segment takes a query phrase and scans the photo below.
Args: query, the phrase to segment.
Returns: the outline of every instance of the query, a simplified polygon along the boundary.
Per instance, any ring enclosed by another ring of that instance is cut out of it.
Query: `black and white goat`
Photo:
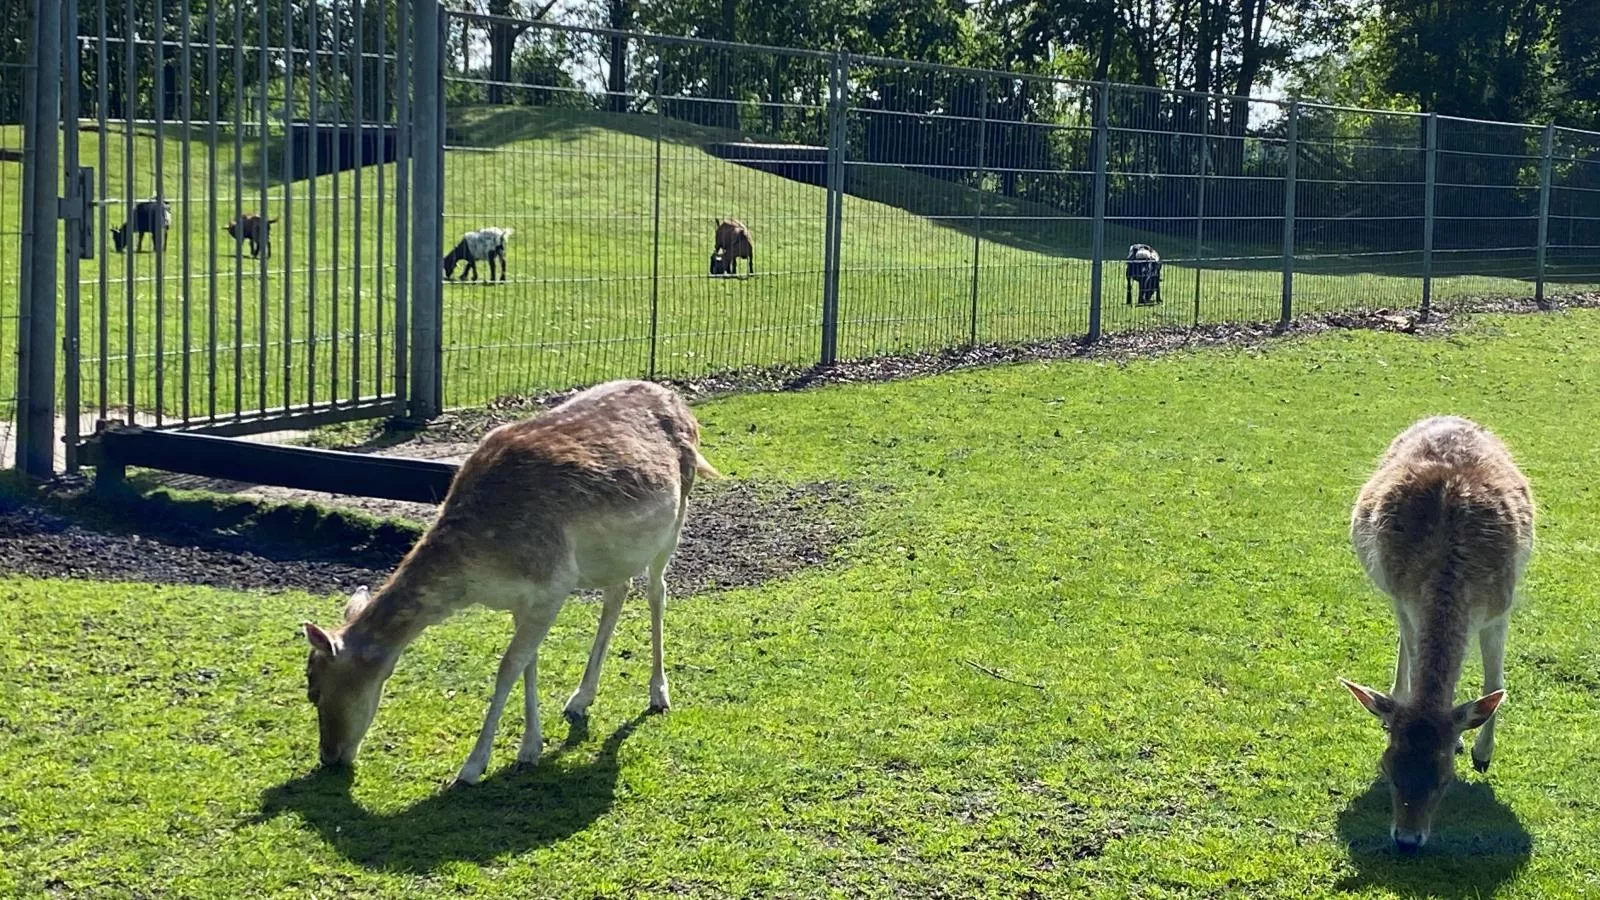
[[[136,202],[128,220],[123,226],[111,228],[111,233],[115,251],[120,254],[126,252],[135,241],[138,248],[133,252],[143,252],[144,235],[151,234],[156,252],[164,251],[167,233],[171,226],[172,216],[170,205],[155,198]]]
[[[1162,263],[1159,253],[1147,244],[1138,243],[1130,246],[1126,262],[1125,303],[1132,304],[1132,286],[1136,281],[1139,286],[1138,305],[1153,305],[1162,302],[1160,288]]]
[[[461,276],[464,281],[470,272],[473,281],[478,280],[477,261],[488,260],[490,273],[489,281],[495,281],[497,259],[499,263],[499,281],[504,282],[506,275],[506,240],[514,234],[514,229],[489,227],[466,233],[455,246],[443,259],[444,279],[453,280],[457,263],[466,263]]]

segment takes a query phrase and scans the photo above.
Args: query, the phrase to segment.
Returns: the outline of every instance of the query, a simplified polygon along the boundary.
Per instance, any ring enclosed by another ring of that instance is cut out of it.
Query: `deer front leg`
[[[1504,688],[1504,657],[1508,628],[1508,616],[1503,616],[1480,631],[1480,646],[1483,659],[1484,681],[1483,696]],[[1486,772],[1492,760],[1497,713],[1483,724],[1473,745],[1471,755],[1474,767],[1480,772]]]
[[[565,706],[564,714],[569,721],[579,721],[585,718],[596,694],[604,658],[629,588],[629,583],[626,581],[606,588],[596,636],[580,684]]]
[[[1391,689],[1391,696],[1398,700],[1408,697],[1411,689],[1411,664],[1413,648],[1416,639],[1414,629],[1406,618],[1402,615],[1397,616],[1399,635],[1395,673]]]
[[[529,722],[525,724],[523,747],[519,752],[519,761],[527,749],[531,735],[535,749],[541,746],[537,710],[537,651],[554,617],[552,612],[537,617],[519,614],[515,634],[499,665],[494,692],[485,720],[473,749],[457,776],[457,781],[464,784],[476,784],[486,770],[497,728],[509,695],[519,677],[523,677],[527,682],[526,710]]]

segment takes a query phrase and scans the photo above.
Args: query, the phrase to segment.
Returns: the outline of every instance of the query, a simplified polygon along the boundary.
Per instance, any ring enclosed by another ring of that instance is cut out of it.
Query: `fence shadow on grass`
[[[495,858],[553,844],[585,830],[613,807],[619,770],[618,753],[623,742],[650,714],[641,713],[612,732],[592,759],[573,763],[566,758],[579,754],[588,732],[577,724],[562,746],[546,754],[539,765],[528,770],[509,766],[484,778],[476,787],[451,786],[411,806],[392,813],[375,814],[358,804],[349,794],[355,772],[350,769],[321,769],[264,791],[258,821],[265,821],[290,810],[347,859],[370,869],[421,874],[453,861],[487,862]]]
[[[1352,891],[1378,885],[1403,896],[1490,897],[1515,877],[1531,858],[1533,839],[1513,810],[1497,798],[1492,786],[1482,781],[1453,783],[1436,814],[1433,835],[1418,858],[1402,858],[1394,851],[1389,833],[1392,815],[1388,782],[1379,777],[1338,815],[1336,830],[1355,871],[1338,885],[1338,889]]]

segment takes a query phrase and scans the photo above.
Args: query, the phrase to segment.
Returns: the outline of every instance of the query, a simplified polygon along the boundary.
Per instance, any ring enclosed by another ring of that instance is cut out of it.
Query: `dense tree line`
[[[1600,7],[1595,0],[902,0],[797,0],[781,3],[691,0],[444,0],[446,7],[498,18],[452,18],[444,49],[453,79],[449,103],[583,106],[619,113],[643,110],[654,93],[672,118],[771,141],[825,144],[831,62],[815,56],[670,44],[538,28],[542,21],[856,55],[844,81],[851,109],[845,133],[851,159],[895,164],[932,177],[1083,214],[1089,207],[1087,170],[1096,156],[1095,91],[1021,77],[991,77],[897,66],[871,56],[1142,86],[1112,89],[1107,109],[1113,214],[1161,221],[1194,213],[1269,217],[1282,209],[1283,107],[1246,100],[1270,84],[1306,100],[1501,121],[1554,122],[1600,129]],[[371,88],[395,69],[374,56],[381,39],[392,53],[398,39],[394,0],[267,0],[212,0],[81,0],[79,34],[106,33],[106,115],[177,118],[186,92],[199,118],[210,104],[206,46],[214,28],[221,48],[215,98],[224,117],[279,120],[286,102],[304,116],[311,93],[309,44],[322,51],[316,96],[328,119],[351,114],[357,65],[367,83],[362,114],[371,120],[393,116],[394,92]],[[1304,198],[1302,208],[1355,218],[1410,215],[1421,203],[1414,190],[1355,184],[1419,180],[1425,119],[1306,110],[1301,120],[1301,175],[1334,185]],[[1460,191],[1439,201],[1479,213],[1522,215],[1534,200],[1539,132],[1452,122],[1440,127],[1441,181],[1521,187],[1476,195]],[[99,44],[91,39],[80,45],[83,116],[98,114]],[[0,65],[25,60],[27,16],[0,17]],[[0,91],[0,120],[17,121],[21,91]],[[298,49],[267,55],[268,109],[261,102],[261,44]],[[1195,171],[1228,177],[1203,199]],[[1594,181],[1593,167],[1567,164],[1558,177]],[[193,53],[186,69],[181,52],[185,10]],[[233,78],[236,29],[244,78]],[[134,54],[134,81],[124,84],[129,46]],[[154,47],[158,3],[165,44]],[[1567,146],[1570,155],[1590,156],[1592,145]]]

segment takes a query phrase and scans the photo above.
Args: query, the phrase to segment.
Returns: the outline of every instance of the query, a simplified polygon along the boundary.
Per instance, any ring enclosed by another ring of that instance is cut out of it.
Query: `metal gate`
[[[125,423],[233,436],[405,413],[413,351],[410,328],[437,320],[437,212],[437,154],[415,149],[439,144],[436,84],[412,58],[431,41],[417,39],[411,0],[150,0],[68,0],[61,6],[61,215],[65,237],[61,276],[62,420],[67,469],[76,468],[81,440],[105,423]],[[408,315],[422,300],[428,314]]]

